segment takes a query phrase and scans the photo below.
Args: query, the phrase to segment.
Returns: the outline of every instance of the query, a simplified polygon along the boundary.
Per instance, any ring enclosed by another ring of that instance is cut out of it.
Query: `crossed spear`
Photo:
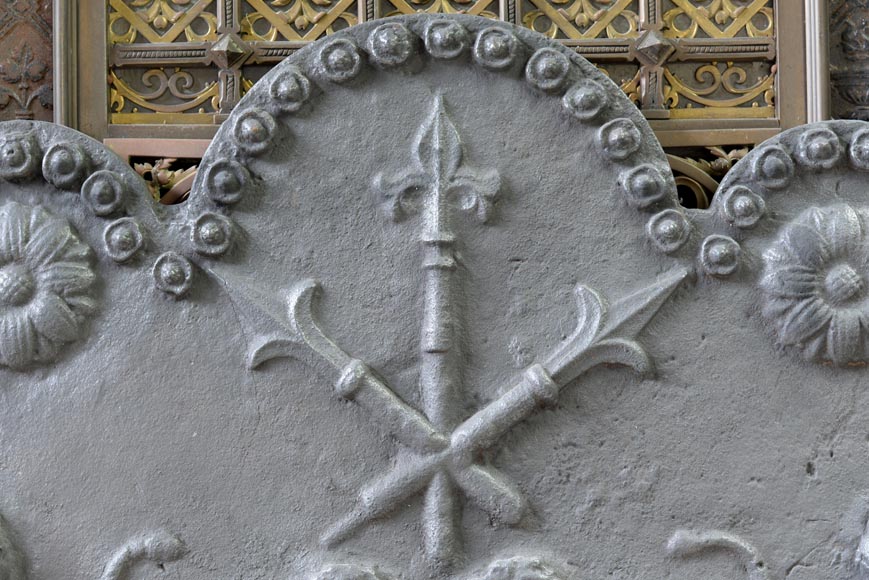
[[[464,164],[464,150],[457,129],[448,116],[441,97],[437,96],[428,119],[421,125],[414,142],[411,165],[391,176],[378,175],[374,181],[392,218],[398,221],[412,213],[421,213],[424,286],[419,385],[424,413],[406,404],[372,369],[337,346],[320,328],[313,314],[313,301],[321,286],[311,279],[294,286],[285,298],[289,307],[286,322],[273,317],[280,307],[255,308],[251,315],[278,329],[275,335],[258,338],[249,361],[253,368],[274,357],[293,356],[313,363],[322,362],[339,375],[334,385],[338,394],[367,408],[412,455],[361,492],[356,507],[322,536],[326,546],[343,541],[362,525],[395,509],[408,497],[425,490],[423,509],[424,548],[429,561],[437,568],[449,568],[459,553],[456,486],[497,523],[517,524],[525,511],[525,500],[514,484],[496,468],[479,463],[480,452],[494,445],[506,432],[542,406],[555,404],[562,388],[590,368],[600,364],[625,364],[644,374],[651,370],[651,363],[643,348],[633,340],[688,272],[674,269],[654,284],[617,303],[606,321],[606,302],[590,288],[577,286],[575,293],[580,316],[575,333],[540,361],[525,368],[503,395],[463,421],[455,398],[461,382],[455,347],[454,321],[456,302],[453,292],[457,265],[452,217],[456,211],[472,211],[479,222],[486,222],[501,185],[497,171],[472,168]],[[224,278],[233,300],[250,308],[252,292],[241,292]]]
[[[480,452],[494,445],[507,432],[541,408],[556,402],[562,389],[591,368],[603,364],[625,365],[646,376],[654,369],[649,356],[635,338],[689,273],[683,268],[676,268],[663,274],[651,284],[623,298],[610,307],[597,292],[580,284],[574,290],[578,313],[576,330],[543,358],[518,373],[508,390],[459,424],[450,434],[437,429],[425,416],[402,400],[372,369],[337,346],[320,327],[314,315],[315,299],[321,292],[321,285],[312,279],[300,282],[283,295],[286,310],[279,307],[271,296],[261,294],[227,272],[211,272],[225,286],[247,331],[251,334],[247,364],[253,369],[272,359],[289,356],[335,376],[335,391],[342,397],[355,401],[376,417],[378,424],[414,453],[387,474],[361,490],[355,509],[325,532],[321,540],[326,546],[341,542],[366,523],[391,512],[411,496],[423,490],[437,474],[446,474],[472,502],[488,513],[494,522],[512,525],[519,522],[527,504],[516,486],[495,468],[479,463]]]

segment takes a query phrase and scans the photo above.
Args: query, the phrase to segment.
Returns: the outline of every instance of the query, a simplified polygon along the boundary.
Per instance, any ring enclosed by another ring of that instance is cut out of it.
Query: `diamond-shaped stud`
[[[249,45],[234,33],[225,33],[210,47],[209,52],[215,65],[216,64],[222,69],[230,69],[242,64],[247,57],[253,52]]]
[[[632,47],[632,51],[638,60],[644,64],[650,66],[660,66],[675,52],[676,48],[670,39],[666,38],[659,30],[648,30],[639,36]]]

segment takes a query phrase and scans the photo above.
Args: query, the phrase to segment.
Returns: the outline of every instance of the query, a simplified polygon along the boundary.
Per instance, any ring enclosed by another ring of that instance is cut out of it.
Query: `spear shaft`
[[[455,357],[455,307],[454,292],[456,261],[454,256],[455,238],[451,231],[448,205],[440,180],[436,180],[425,209],[423,235],[421,241],[423,257],[422,265],[424,280],[424,307],[421,337],[420,387],[424,411],[434,427],[448,434],[460,421],[457,397],[460,379]],[[458,520],[459,506],[453,483],[445,472],[434,476],[424,498],[424,545],[431,562],[441,570],[449,568],[459,553]]]

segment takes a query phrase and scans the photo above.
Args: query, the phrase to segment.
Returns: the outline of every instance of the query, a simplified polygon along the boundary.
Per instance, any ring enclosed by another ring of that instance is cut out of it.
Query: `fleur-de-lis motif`
[[[32,49],[26,42],[22,47],[20,53],[8,61],[6,65],[0,64],[0,80],[9,86],[0,86],[0,109],[5,108],[13,99],[18,106],[16,117],[29,119],[33,118],[32,104],[38,99],[40,105],[47,109],[53,107],[53,96],[51,84],[39,84],[45,77],[49,69],[48,65],[35,57]]]
[[[392,470],[361,490],[356,507],[324,533],[321,541],[328,546],[341,542],[368,523],[404,505],[409,497],[423,493],[423,548],[432,569],[448,570],[462,553],[459,526],[463,497],[488,513],[493,523],[513,525],[521,521],[527,502],[510,478],[481,460],[482,452],[496,445],[503,435],[545,405],[556,403],[562,389],[591,368],[603,364],[623,364],[641,373],[651,371],[651,361],[635,338],[688,273],[683,269],[674,270],[649,286],[609,307],[602,297],[584,285],[576,288],[578,319],[576,332],[545,356],[522,370],[502,395],[468,417],[461,402],[463,359],[458,357],[462,341],[456,336],[458,304],[454,291],[458,268],[454,250],[458,243],[451,218],[460,211],[470,212],[481,222],[488,220],[501,183],[497,171],[468,168],[458,132],[446,113],[442,99],[437,97],[431,114],[419,129],[412,151],[412,167],[389,179],[380,174],[373,180],[394,220],[419,213],[423,279],[423,305],[420,344],[419,389],[422,403],[420,411],[405,403],[375,371],[340,348],[324,333],[314,317],[312,303],[321,286],[313,280],[301,281],[286,294],[287,308],[269,296],[261,295],[227,272],[211,271],[225,285],[252,340],[248,362],[253,368],[275,357],[290,356],[336,372],[335,390],[341,397],[353,400],[374,414],[377,422],[410,451]]]
[[[457,130],[445,111],[442,98],[438,96],[432,113],[415,140],[413,151],[413,167],[393,177],[386,177],[380,173],[375,179],[375,188],[382,193],[390,216],[397,221],[407,216],[422,211],[428,226],[444,227],[445,214],[450,206],[472,211],[479,222],[485,223],[489,218],[500,187],[500,178],[497,171],[473,169],[463,165],[463,147]]]
[[[434,428],[448,432],[456,426],[461,418],[458,402],[462,390],[461,364],[456,360],[454,312],[456,308],[454,294],[456,263],[454,255],[457,235],[452,231],[452,216],[457,211],[471,211],[479,223],[487,222],[500,187],[500,177],[496,171],[473,169],[463,163],[463,147],[457,130],[445,111],[442,97],[437,95],[431,114],[417,133],[412,153],[413,167],[388,180],[381,173],[375,177],[375,189],[382,193],[394,221],[413,213],[420,213],[422,221],[422,269],[424,273],[424,306],[421,333],[421,359],[419,386],[423,401],[423,412]],[[454,491],[456,477],[451,478],[436,468],[426,492],[424,512],[425,548],[430,560],[440,567],[449,567],[459,544],[455,523],[459,506]],[[518,494],[501,476],[483,473],[469,479],[495,482],[495,486],[508,491],[509,512],[517,512]]]

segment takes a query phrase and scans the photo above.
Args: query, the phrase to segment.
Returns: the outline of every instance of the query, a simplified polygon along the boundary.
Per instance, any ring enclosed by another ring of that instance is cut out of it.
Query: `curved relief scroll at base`
[[[787,563],[766,561],[757,548],[745,539],[735,534],[717,530],[678,530],[669,538],[666,551],[673,557],[684,558],[702,555],[710,551],[721,550],[731,552],[740,562],[747,574],[747,580],[787,580],[795,570],[801,569],[809,571],[809,578],[820,580],[830,578],[837,580],[864,580],[869,577],[869,493],[864,492],[856,498],[835,527],[836,531],[820,542],[811,546],[798,557]],[[785,573],[776,572],[777,564]]]
[[[107,564],[100,580],[132,580],[132,572],[137,565],[143,562],[152,562],[161,566],[165,562],[173,562],[182,558],[188,553],[188,549],[178,537],[165,530],[161,530],[156,532],[131,539],[118,550]]]
[[[723,550],[731,552],[739,559],[747,574],[746,580],[774,580],[762,557],[754,546],[735,534],[717,530],[703,531],[679,530],[673,534],[667,545],[667,552],[674,557],[685,557],[706,552],[712,550]]]

